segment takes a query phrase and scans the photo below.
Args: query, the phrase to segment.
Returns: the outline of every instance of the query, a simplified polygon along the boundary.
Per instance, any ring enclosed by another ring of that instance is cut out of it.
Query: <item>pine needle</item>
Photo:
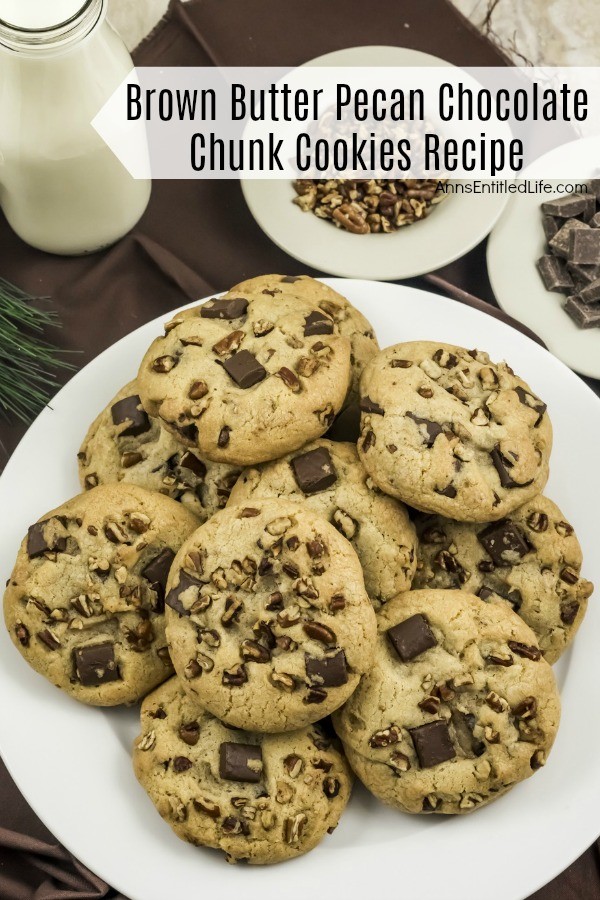
[[[44,311],[31,306],[34,298],[0,277],[0,414],[6,419],[16,419],[27,424],[39,413],[60,386],[55,376],[56,371],[74,370],[74,365],[60,358],[63,352],[42,337],[47,329],[62,327],[57,314],[50,310]]]

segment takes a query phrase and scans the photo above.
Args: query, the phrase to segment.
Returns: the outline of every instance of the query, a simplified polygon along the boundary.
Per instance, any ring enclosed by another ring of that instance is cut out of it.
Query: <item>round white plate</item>
[[[591,377],[600,378],[600,328],[581,330],[562,308],[566,298],[563,294],[547,291],[536,268],[536,260],[546,252],[546,242],[542,224],[541,203],[560,195],[555,192],[546,194],[517,194],[512,197],[489,239],[487,251],[488,272],[494,293],[499,304],[505,311],[531,328],[543,339],[550,351],[575,370]],[[537,177],[535,169],[552,164],[561,181],[584,182],[593,175],[598,166],[598,138],[589,138],[560,146],[539,160],[524,176],[533,180]]]
[[[389,234],[354,235],[308,212],[304,212],[292,202],[296,195],[290,180],[254,180],[248,179],[241,182],[245,200],[256,222],[272,241],[294,258],[318,270],[343,277],[372,279],[385,281],[410,278],[443,267],[467,252],[485,238],[501,214],[506,201],[503,195],[450,194],[423,220]],[[310,61],[305,65],[334,67],[353,66],[447,66],[451,64],[429,54],[404,48],[380,46],[368,46],[335,51]]]
[[[221,854],[184,844],[165,825],[133,776],[129,751],[138,729],[137,709],[105,710],[86,708],[56,689],[29,668],[0,628],[1,753],[20,789],[50,830],[83,862],[132,900],[188,900],[192,895],[253,900],[300,900],[313,893],[353,900],[399,892],[425,900],[463,900],[481,894],[488,900],[521,900],[556,875],[591,844],[600,831],[600,718],[596,713],[596,687],[600,682],[600,605],[593,601],[573,651],[557,667],[564,703],[563,723],[547,766],[508,795],[471,816],[451,818],[408,816],[384,807],[359,787],[336,832],[306,857],[274,867],[227,866]],[[499,321],[446,299],[410,288],[365,281],[330,282],[370,318],[383,344],[426,338],[488,349],[494,359],[506,358],[547,402],[556,432],[549,492],[576,527],[586,555],[585,575],[600,584],[600,557],[597,552],[597,512],[591,500],[600,496],[597,448],[600,444],[600,402],[570,370],[539,346]],[[29,430],[0,478],[0,579],[7,579],[20,541],[30,523],[78,491],[75,454],[89,422],[123,384],[135,375],[138,361],[167,315],[142,327],[107,350],[71,380]]]

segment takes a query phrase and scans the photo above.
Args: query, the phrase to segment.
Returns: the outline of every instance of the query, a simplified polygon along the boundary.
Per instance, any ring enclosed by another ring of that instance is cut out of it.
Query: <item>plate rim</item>
[[[424,295],[421,299],[427,299],[435,305],[452,303],[453,301],[435,294],[430,291],[404,285],[391,285],[375,281],[363,279],[349,279],[327,278],[322,280],[334,288],[342,288],[344,282],[352,281],[368,285],[377,290]],[[572,372],[564,363],[523,335],[517,332],[505,323],[495,320],[491,327],[501,331],[505,330],[513,335],[517,335],[517,342],[525,341],[532,345],[534,354],[541,353],[546,355],[551,364],[559,367],[571,379],[586,390],[584,392],[589,400],[589,395],[594,398],[594,403],[600,404],[600,400],[593,391]],[[95,366],[97,360],[114,352],[122,343],[126,342],[135,334],[146,328],[160,328],[163,321],[174,311],[168,311],[141,325],[104,350],[72,377],[56,396],[58,396],[91,368]],[[56,826],[47,824],[46,815],[40,815],[37,806],[37,801],[31,799],[21,785],[21,780],[14,776],[12,762],[4,759],[5,765],[23,796],[46,827],[65,847],[70,848],[71,839],[63,840],[61,827],[57,829]],[[527,894],[545,884],[571,864],[582,853],[585,848],[580,848],[569,855],[568,861],[563,865],[562,861],[558,867],[549,876],[544,874],[544,880],[531,888],[527,887]],[[4,471],[0,477],[0,492],[6,477],[12,469],[13,461],[19,453],[22,444],[31,430],[47,412],[46,410],[41,413],[30,427],[11,456]],[[485,313],[462,306],[464,315],[469,319],[476,321]],[[94,863],[90,864],[85,858],[86,854],[81,854],[77,852],[75,857],[94,872],[98,871]],[[218,294],[210,294],[208,297],[189,302],[177,309],[183,309],[196,305]],[[120,885],[110,878],[111,886],[121,890]],[[346,853],[356,848],[343,848]],[[135,781],[132,775],[132,788],[135,789]],[[596,409],[596,413],[600,415],[600,405]],[[0,728],[0,741],[2,737],[2,732]],[[526,895],[518,894],[519,898]],[[600,824],[597,831],[600,832]],[[98,877],[104,878],[102,874]]]

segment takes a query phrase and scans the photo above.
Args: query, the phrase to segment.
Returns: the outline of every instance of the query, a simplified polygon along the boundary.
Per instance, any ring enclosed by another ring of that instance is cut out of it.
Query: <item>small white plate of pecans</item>
[[[474,183],[388,179],[359,181],[345,180],[275,180],[245,179],[241,183],[245,199],[256,222],[272,241],[295,259],[320,271],[343,277],[389,281],[410,278],[441,268],[463,255],[483,240],[492,229],[504,209],[506,194],[475,192]],[[447,62],[427,53],[398,47],[366,46],[335,51],[310,61],[307,66],[332,67],[395,67],[450,66]]]
[[[397,892],[425,900],[461,900],[481,896],[488,900],[522,900],[561,872],[596,839],[600,830],[600,718],[595,711],[595,689],[600,680],[600,655],[597,648],[600,625],[600,606],[592,597],[585,622],[572,647],[555,667],[563,708],[559,734],[547,763],[536,775],[474,814],[454,817],[408,815],[384,806],[357,784],[339,827],[308,855],[276,866],[226,865],[221,854],[182,842],[155,813],[132,772],[131,747],[139,729],[139,708],[96,709],[77,702],[37,675],[14,649],[5,628],[0,629],[0,681],[2,696],[0,753],[20,789],[47,827],[75,856],[131,900],[186,900],[197,893],[216,898],[244,897],[250,900],[300,900],[315,893],[355,900]],[[600,470],[596,462],[600,436],[600,401],[566,365],[526,337],[490,316],[422,290],[370,281],[327,280],[371,320],[382,345],[425,339],[485,349],[494,360],[506,359],[547,404],[554,429],[552,470],[547,492],[576,526],[586,563],[586,577],[600,584],[600,559],[596,546]],[[37,517],[79,491],[76,454],[92,413],[103,408],[116,391],[135,375],[136,364],[164,322],[164,316],[137,329],[93,360],[61,390],[28,431],[0,478],[0,579],[7,580],[22,536]]]

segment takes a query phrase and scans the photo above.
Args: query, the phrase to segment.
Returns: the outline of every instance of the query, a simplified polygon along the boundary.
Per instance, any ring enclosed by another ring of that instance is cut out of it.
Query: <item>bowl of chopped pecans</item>
[[[459,191],[464,182],[393,180],[326,180],[243,180],[242,191],[253,217],[269,238],[291,256],[316,270],[338,276],[388,281],[410,278],[438,269],[463,255],[485,238],[501,215],[507,195]],[[465,186],[472,190],[475,182]]]

